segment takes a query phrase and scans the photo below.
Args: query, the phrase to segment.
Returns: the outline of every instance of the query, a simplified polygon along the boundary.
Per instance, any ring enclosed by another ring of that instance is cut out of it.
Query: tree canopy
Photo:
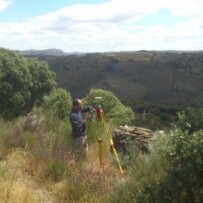
[[[3,117],[8,118],[13,118],[28,112],[32,109],[34,105],[42,102],[44,95],[48,95],[56,84],[55,81],[55,74],[49,70],[48,66],[46,62],[39,61],[36,59],[27,59],[24,57],[16,54],[11,51],[4,49],[0,49],[0,113]]]

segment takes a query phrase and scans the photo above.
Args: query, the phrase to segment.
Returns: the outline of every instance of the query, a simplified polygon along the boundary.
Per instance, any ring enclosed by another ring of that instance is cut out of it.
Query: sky
[[[0,0],[0,47],[16,50],[39,49],[47,49],[52,48],[61,49],[67,52],[99,52],[122,51],[153,50],[203,50],[203,0]]]

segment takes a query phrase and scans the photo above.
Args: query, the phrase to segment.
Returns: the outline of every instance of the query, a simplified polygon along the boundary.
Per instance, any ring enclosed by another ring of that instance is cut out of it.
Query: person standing
[[[86,122],[90,119],[88,118],[85,119],[83,114],[91,111],[92,109],[92,107],[83,107],[83,105],[82,100],[78,99],[75,99],[73,102],[73,107],[70,114],[70,121],[72,128],[73,145],[73,149],[76,156],[76,159],[85,159],[87,155],[88,149],[87,139],[86,128]]]

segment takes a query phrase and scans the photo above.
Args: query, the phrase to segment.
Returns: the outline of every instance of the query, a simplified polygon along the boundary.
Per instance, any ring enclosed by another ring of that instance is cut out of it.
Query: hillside
[[[138,52],[103,53],[100,53],[80,55],[62,56],[41,56],[40,58],[47,61],[51,68],[56,72],[58,84],[63,87],[68,89],[74,97],[82,97],[93,87],[106,89],[112,91],[125,103],[134,107],[145,104],[184,107],[192,105],[194,106],[198,106],[202,105],[203,97],[203,52],[154,52],[140,51]]]

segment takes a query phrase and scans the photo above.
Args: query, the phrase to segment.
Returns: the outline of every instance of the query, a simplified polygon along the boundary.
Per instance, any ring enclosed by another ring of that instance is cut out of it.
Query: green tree
[[[35,103],[39,103],[45,95],[49,93],[55,85],[55,77],[53,73],[49,70],[47,64],[43,62],[38,61],[35,59],[27,59],[22,56],[16,54],[11,51],[4,49],[0,49],[0,114],[5,117],[10,119],[18,116],[21,114],[27,113],[31,110]]]
[[[47,63],[43,61],[39,61],[36,59],[30,59],[29,62],[28,66],[32,79],[32,85],[30,88],[31,96],[30,105],[32,106],[35,104],[41,103],[43,100],[44,95],[45,95],[49,94],[53,87],[56,85],[55,80],[55,74],[51,71],[50,71]]]
[[[127,124],[131,122],[134,118],[134,113],[130,107],[128,107],[121,103],[121,102],[112,92],[101,89],[91,89],[90,92],[85,99],[84,99],[86,103],[93,105],[97,105],[99,104],[103,107],[104,111],[106,117],[112,119],[118,124]],[[103,99],[99,100],[95,99],[95,97],[100,97]]]
[[[59,88],[54,90],[53,90],[50,95],[45,97],[44,100],[44,110],[45,110],[52,113],[51,114],[55,117],[56,117],[60,119],[64,119],[68,117],[72,106],[72,99],[70,93],[65,90],[61,88]]]

